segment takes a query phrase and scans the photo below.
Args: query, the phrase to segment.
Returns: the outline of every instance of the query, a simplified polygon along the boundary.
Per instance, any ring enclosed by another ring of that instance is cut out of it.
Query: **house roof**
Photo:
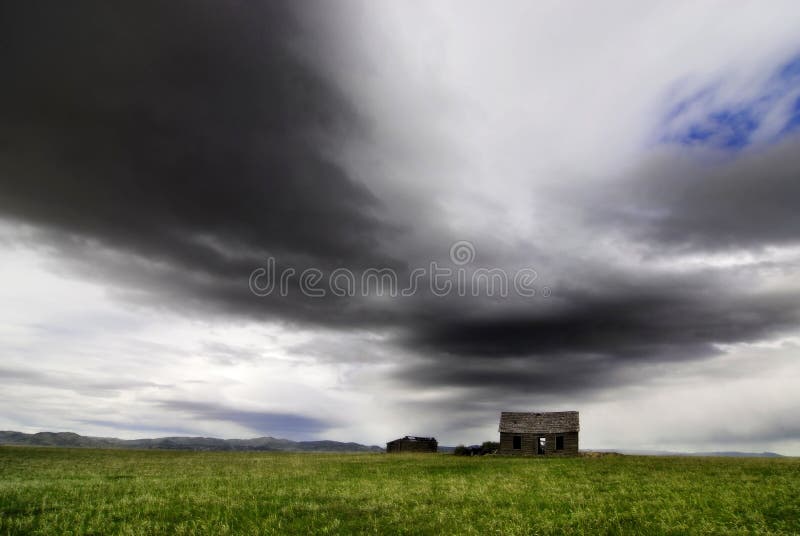
[[[501,415],[499,429],[500,432],[520,433],[544,433],[575,432],[579,431],[579,413],[576,411],[565,411],[563,412],[502,412]]]

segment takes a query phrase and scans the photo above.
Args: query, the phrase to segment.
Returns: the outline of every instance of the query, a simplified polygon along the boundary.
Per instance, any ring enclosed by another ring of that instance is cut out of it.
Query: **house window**
[[[522,437],[520,436],[513,436],[513,449],[515,450],[519,450],[521,449]]]
[[[538,443],[537,454],[542,455],[546,454],[546,438],[544,437],[539,437],[538,439]]]
[[[563,450],[564,448],[564,436],[556,436],[556,439],[555,450]]]

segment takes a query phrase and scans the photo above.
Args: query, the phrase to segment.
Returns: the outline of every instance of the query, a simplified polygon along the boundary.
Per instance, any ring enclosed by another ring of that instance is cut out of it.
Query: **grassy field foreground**
[[[800,459],[614,457],[561,459],[462,458],[450,455],[308,454],[142,451],[0,447],[0,534],[156,534],[224,534],[349,533],[468,534],[637,533],[641,534],[738,533],[800,534]]]

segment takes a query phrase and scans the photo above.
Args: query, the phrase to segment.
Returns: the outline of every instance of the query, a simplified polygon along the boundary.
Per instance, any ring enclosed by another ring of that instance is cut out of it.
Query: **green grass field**
[[[456,457],[451,455],[309,454],[143,451],[0,447],[0,534],[277,534],[298,533],[504,534],[796,534],[800,533],[800,459],[613,457],[561,459],[517,459],[497,457]]]

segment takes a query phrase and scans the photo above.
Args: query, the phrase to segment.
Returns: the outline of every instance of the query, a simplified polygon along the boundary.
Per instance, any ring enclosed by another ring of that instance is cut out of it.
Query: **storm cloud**
[[[380,218],[381,203],[366,186],[352,179],[336,160],[337,137],[359,134],[359,118],[347,99],[314,65],[314,29],[303,25],[302,8],[287,2],[229,4],[212,2],[146,2],[113,7],[101,2],[83,2],[68,6],[55,1],[8,7],[4,17],[2,116],[0,168],[0,207],[5,217],[33,224],[55,234],[50,240],[74,252],[81,246],[116,251],[146,259],[177,279],[207,278],[202,287],[192,286],[186,293],[205,293],[208,300],[234,301],[247,291],[241,281],[270,254],[313,266],[374,264],[382,260],[376,243],[393,229]],[[235,280],[238,288],[226,296],[218,290]]]
[[[670,249],[710,251],[745,249],[761,249],[771,246],[794,245],[800,241],[800,221],[796,209],[800,194],[800,158],[797,153],[800,143],[795,135],[773,146],[755,147],[732,156],[718,154],[701,149],[685,151],[667,150],[642,162],[631,174],[612,182],[610,193],[594,210],[590,221],[595,224],[625,229],[636,239]]]
[[[180,430],[319,436],[377,443],[396,426],[424,436],[440,426],[454,442],[459,429],[485,434],[499,411],[582,404],[606,423],[603,403],[633,395],[657,406],[665,423],[672,417],[651,389],[692,391],[699,382],[732,397],[726,386],[750,375],[742,363],[756,360],[775,375],[750,389],[778,386],[794,373],[785,342],[799,333],[800,161],[796,128],[800,88],[795,32],[800,13],[791,3],[769,9],[732,8],[725,27],[688,27],[667,8],[618,5],[577,14],[566,7],[544,11],[520,2],[498,10],[476,3],[403,6],[385,2],[178,2],[30,2],[4,6],[0,18],[0,207],[7,287],[2,374],[17,391],[6,395],[8,426],[41,426],[20,401],[40,397],[49,408],[75,403],[73,422],[134,432]],[[413,295],[388,296],[375,292],[313,297],[301,291],[297,275],[311,267],[327,278],[334,271],[392,270],[402,287],[416,268],[427,269]],[[536,271],[536,296],[430,292],[432,262],[452,270]],[[296,274],[286,292],[257,297],[248,286],[250,274],[270,260]],[[797,439],[782,410],[757,433],[775,442]],[[456,241],[469,242],[477,251],[465,267],[449,251]],[[717,430],[707,442],[747,441],[747,432]],[[714,17],[712,7],[696,7],[698,21]],[[119,420],[104,417],[105,407],[120,408]],[[719,362],[737,364],[724,375],[716,367]]]

